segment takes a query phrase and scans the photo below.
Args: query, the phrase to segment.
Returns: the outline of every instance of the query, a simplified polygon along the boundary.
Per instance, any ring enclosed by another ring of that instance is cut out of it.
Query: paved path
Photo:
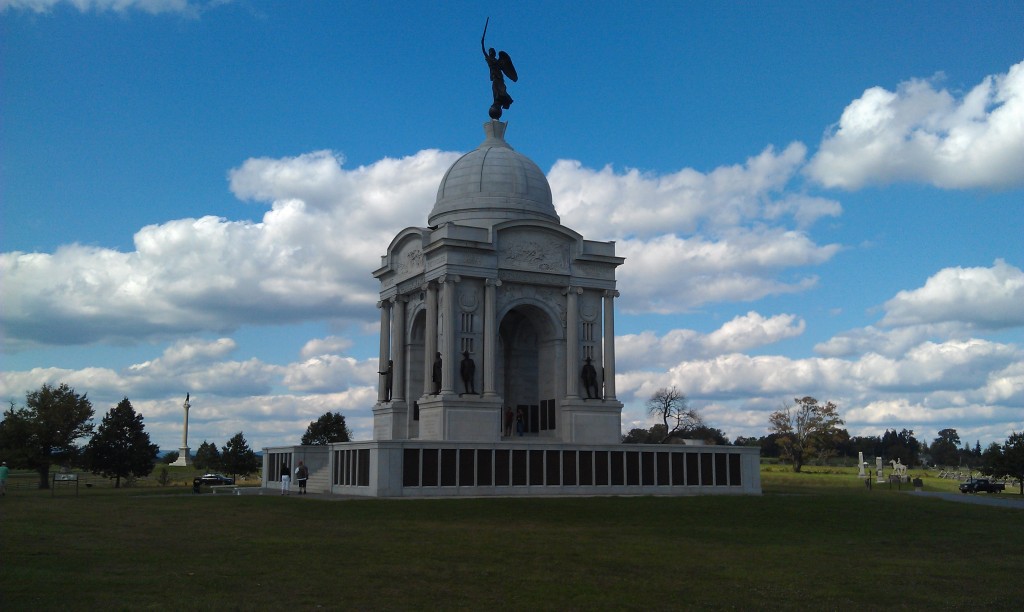
[[[911,492],[910,495],[921,496],[934,497],[949,501],[1008,508],[1014,508],[1024,510],[1024,498],[1018,494],[1005,492],[1000,494],[970,494],[938,492]]]

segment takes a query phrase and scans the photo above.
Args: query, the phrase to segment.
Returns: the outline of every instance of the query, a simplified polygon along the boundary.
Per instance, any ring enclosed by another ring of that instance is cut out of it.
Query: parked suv
[[[198,480],[205,485],[229,485],[234,484],[234,479],[218,473],[209,473],[204,475]]]

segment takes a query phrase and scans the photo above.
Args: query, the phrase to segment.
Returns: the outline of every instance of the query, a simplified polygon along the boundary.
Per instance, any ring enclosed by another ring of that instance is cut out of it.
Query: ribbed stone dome
[[[450,167],[440,184],[435,204],[428,218],[428,225],[435,226],[448,222],[481,227],[488,227],[506,220],[532,219],[559,222],[559,218],[553,205],[550,187],[544,174],[534,162],[513,150],[503,138],[507,123],[491,121],[484,124],[486,139],[478,148],[461,157]]]

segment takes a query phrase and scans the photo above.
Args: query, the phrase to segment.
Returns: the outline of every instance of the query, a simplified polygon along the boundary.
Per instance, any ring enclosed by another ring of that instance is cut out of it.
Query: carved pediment
[[[498,255],[499,267],[527,271],[565,274],[569,272],[571,242],[568,238],[550,232],[528,228],[515,228],[502,231],[499,238]]]

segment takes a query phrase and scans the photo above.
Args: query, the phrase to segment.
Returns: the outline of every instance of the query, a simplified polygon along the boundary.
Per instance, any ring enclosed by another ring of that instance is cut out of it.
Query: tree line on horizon
[[[836,457],[851,458],[863,453],[866,458],[883,457],[887,460],[896,460],[907,466],[943,466],[948,468],[961,467],[995,477],[1010,477],[1024,482],[1024,433],[1013,432],[1002,445],[993,441],[983,451],[978,440],[973,447],[962,442],[955,428],[943,428],[930,444],[919,441],[910,429],[886,429],[882,436],[850,436],[834,402],[820,403],[815,397],[805,396],[769,414],[769,433],[759,437],[737,437],[731,445],[760,447],[762,457],[775,458],[791,462],[794,471],[799,472],[806,463],[824,464]],[[700,412],[689,407],[687,398],[676,386],[657,389],[646,402],[647,413],[661,421],[648,429],[634,428],[622,437],[623,443],[672,443],[687,439],[696,439],[708,444],[731,444],[722,431],[707,424]]]
[[[127,396],[104,415],[98,425],[93,422],[94,410],[86,394],[79,394],[64,382],[55,386],[44,383],[40,389],[27,393],[24,407],[17,407],[13,400],[0,421],[0,458],[12,468],[31,469],[39,474],[39,488],[48,489],[51,466],[78,468],[113,479],[115,488],[119,488],[122,480],[148,476],[154,469],[159,451],[158,445],[152,443],[145,429],[143,416],[135,411]],[[233,476],[250,474],[260,469],[261,461],[240,430],[219,451],[216,444],[204,441],[196,451],[193,462],[196,468],[223,471]],[[309,425],[300,443],[313,445],[350,440],[351,433],[342,414],[328,412]],[[174,463],[180,453],[173,451],[163,456],[163,463]],[[166,474],[161,474],[161,483],[166,484]]]

